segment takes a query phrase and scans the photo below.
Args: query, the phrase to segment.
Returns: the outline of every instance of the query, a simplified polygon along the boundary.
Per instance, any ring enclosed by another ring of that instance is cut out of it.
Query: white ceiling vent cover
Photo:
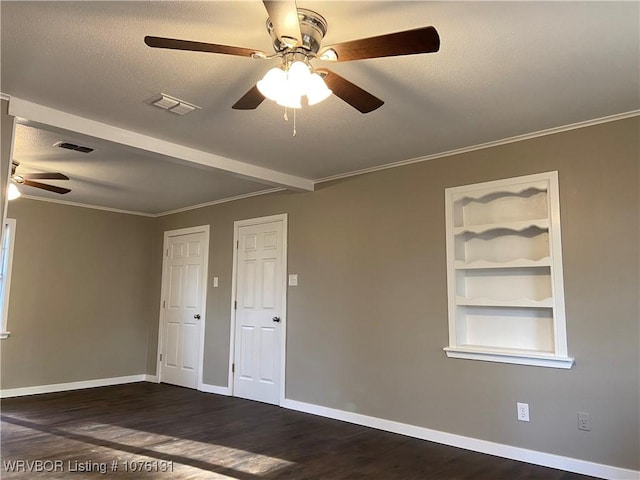
[[[178,115],[185,115],[192,112],[197,109],[201,109],[201,107],[162,93],[160,93],[151,99],[148,103]]]

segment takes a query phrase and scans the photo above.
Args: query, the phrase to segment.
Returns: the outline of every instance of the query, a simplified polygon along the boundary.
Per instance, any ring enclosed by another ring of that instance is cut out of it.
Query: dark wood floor
[[[476,453],[245,400],[214,395],[162,384],[140,383],[126,385],[8,399],[1,402],[2,421],[0,478],[4,479],[21,478],[72,479],[76,480],[104,478],[152,479],[321,480],[419,480],[426,479],[449,480],[515,480],[524,479],[574,480],[592,478]]]

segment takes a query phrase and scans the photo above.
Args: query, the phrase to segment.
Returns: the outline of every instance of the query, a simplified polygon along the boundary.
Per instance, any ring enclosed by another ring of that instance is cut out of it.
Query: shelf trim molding
[[[564,357],[553,355],[543,355],[532,353],[501,352],[497,350],[489,350],[459,347],[445,347],[444,350],[448,358],[467,359],[494,362],[534,366],[567,369],[571,369],[575,362],[575,358],[571,357]]]
[[[470,225],[466,226],[454,227],[453,230],[454,235],[459,235],[467,233],[472,234],[479,234],[498,229],[511,230],[515,232],[520,232],[532,228],[537,228],[541,230],[548,230],[549,226],[548,219],[533,219],[510,222],[502,222],[487,224]]]
[[[552,298],[545,298],[537,300],[528,298],[508,299],[491,299],[484,297],[476,297],[466,298],[468,297],[456,296],[456,304],[459,306],[499,307],[530,308],[553,308],[553,303]]]
[[[475,269],[491,269],[514,268],[548,267],[552,266],[550,257],[544,257],[539,259],[535,260],[521,258],[512,260],[507,262],[490,262],[482,260],[478,260],[470,262],[455,261],[454,265],[456,270]]]
[[[547,178],[547,173],[537,174],[498,180],[483,182],[482,188],[475,188],[473,194],[469,192],[469,186],[462,186],[449,188],[455,201],[459,200],[468,201],[477,201],[482,200],[486,197],[495,194],[495,189],[500,189],[500,193],[511,195],[518,195],[529,190],[535,190],[541,193],[549,191],[546,184]]]

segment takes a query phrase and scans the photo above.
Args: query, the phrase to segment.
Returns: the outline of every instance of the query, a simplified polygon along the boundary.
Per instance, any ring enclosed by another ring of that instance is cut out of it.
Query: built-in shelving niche
[[[565,323],[557,171],[446,189],[446,216],[450,345],[444,349],[449,357],[562,368],[571,368],[575,360],[568,356]]]

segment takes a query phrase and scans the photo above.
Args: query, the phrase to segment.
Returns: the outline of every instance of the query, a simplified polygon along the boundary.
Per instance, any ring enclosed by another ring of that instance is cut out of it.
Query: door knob
[[[276,316],[272,318],[273,322],[279,323],[281,321],[280,317]]]
[[[195,314],[194,317],[197,321],[198,320],[201,318],[200,314]]]

